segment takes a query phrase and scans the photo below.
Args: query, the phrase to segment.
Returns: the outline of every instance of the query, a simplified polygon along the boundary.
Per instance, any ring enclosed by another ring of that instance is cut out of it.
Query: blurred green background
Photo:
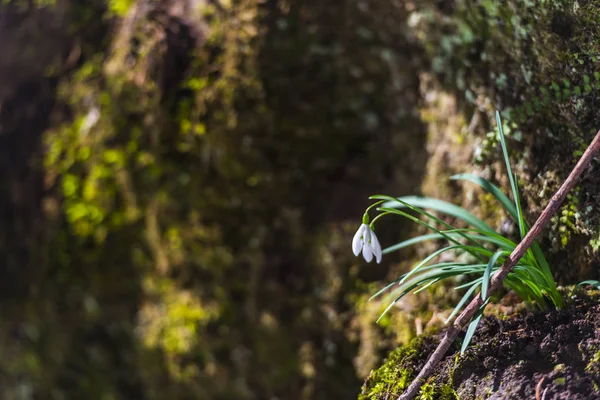
[[[496,107],[503,111],[530,221],[539,213],[600,126],[597,108],[600,90],[600,2],[592,1],[227,0],[13,0],[0,4],[0,272],[0,398],[10,399],[355,399],[363,380],[388,351],[423,330],[441,326],[438,317],[456,297],[441,287],[402,303],[378,326],[374,324],[381,305],[365,301],[385,280],[410,266],[411,252],[386,256],[382,265],[366,264],[351,254],[350,243],[370,194],[429,194],[467,206],[504,233],[511,234],[506,218],[482,192],[447,180],[452,173],[476,171],[506,187],[491,118]],[[590,173],[581,181],[542,240],[560,283],[598,277],[600,174]],[[381,225],[377,232],[383,245],[410,236],[414,227],[396,221]]]

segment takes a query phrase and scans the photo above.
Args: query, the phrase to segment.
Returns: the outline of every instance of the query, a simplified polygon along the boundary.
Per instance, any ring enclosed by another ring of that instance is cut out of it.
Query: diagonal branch
[[[497,274],[494,275],[488,290],[488,296],[501,287],[503,282],[506,277],[539,235],[546,224],[556,212],[566,196],[579,179],[584,170],[588,167],[593,157],[600,149],[600,132],[599,130],[592,142],[567,178],[540,215],[531,229],[507,259]],[[410,400],[415,397],[421,386],[432,373],[460,332],[471,320],[483,303],[481,296],[476,296],[447,330],[441,342],[429,358],[425,365],[411,384],[402,395],[397,400]]]

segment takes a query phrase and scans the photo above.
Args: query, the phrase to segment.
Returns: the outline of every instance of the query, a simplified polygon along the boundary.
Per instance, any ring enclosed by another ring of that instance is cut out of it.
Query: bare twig
[[[537,385],[536,386],[536,400],[541,400],[541,395],[540,397],[541,392],[541,388],[545,379],[545,377],[542,377],[539,381]]]
[[[530,230],[506,260],[498,272],[492,279],[488,291],[488,297],[495,291],[500,288],[505,278],[533,243],[549,220],[556,212],[568,193],[576,183],[583,172],[589,165],[593,157],[600,149],[600,132],[599,130],[592,142],[565,181],[551,199]],[[421,386],[433,371],[463,328],[470,322],[483,303],[481,296],[476,296],[447,330],[442,340],[415,379],[402,395],[397,400],[410,400],[415,397]]]

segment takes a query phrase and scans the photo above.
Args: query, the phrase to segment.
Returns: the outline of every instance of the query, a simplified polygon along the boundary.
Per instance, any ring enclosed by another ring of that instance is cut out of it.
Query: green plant
[[[432,232],[393,245],[383,250],[385,254],[430,240],[446,240],[447,246],[435,251],[416,264],[413,269],[392,282],[375,294],[372,299],[388,292],[389,304],[379,318],[383,317],[402,297],[411,292],[417,293],[440,281],[451,278],[464,277],[469,279],[469,283],[455,285],[455,289],[467,289],[446,322],[453,319],[472,296],[481,295],[484,303],[468,327],[462,349],[466,348],[488,302],[488,287],[492,278],[516,247],[517,243],[495,232],[493,228],[465,209],[444,201],[427,197],[409,196],[396,198],[384,195],[375,195],[370,198],[378,201],[369,207],[363,218],[362,232],[372,232],[376,221],[386,215],[399,215],[425,227]],[[539,245],[535,242],[528,250],[505,279],[504,284],[526,302],[543,309],[551,304],[557,308],[563,307],[563,297],[558,291],[549,266]],[[509,178],[513,200],[512,202],[499,188],[487,180],[472,174],[458,174],[451,179],[474,182],[494,197],[518,226],[521,239],[527,234],[529,227],[524,217],[519,195],[518,180],[511,167],[499,112],[496,116],[499,137]],[[467,261],[433,262],[441,255],[449,252],[467,253],[470,257]],[[466,228],[457,228],[425,210],[432,210],[460,220],[466,224]],[[369,221],[367,213],[377,204],[379,213],[365,229],[364,225]],[[377,251],[378,241],[372,250]]]

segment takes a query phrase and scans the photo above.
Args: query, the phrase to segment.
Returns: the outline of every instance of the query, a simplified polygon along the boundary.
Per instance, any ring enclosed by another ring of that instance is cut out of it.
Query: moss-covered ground
[[[535,398],[537,391],[546,391],[546,399],[597,399],[600,395],[600,371],[598,367],[600,352],[600,292],[583,292],[580,288],[568,294],[569,303],[564,310],[532,313],[524,310],[501,318],[497,316],[487,316],[476,332],[470,346],[463,355],[459,355],[459,343],[455,343],[434,374],[421,389],[418,399],[516,399]],[[359,399],[394,399],[409,385],[437,344],[436,336],[430,337],[418,337],[408,344],[392,352],[383,366],[373,371],[364,384]]]

